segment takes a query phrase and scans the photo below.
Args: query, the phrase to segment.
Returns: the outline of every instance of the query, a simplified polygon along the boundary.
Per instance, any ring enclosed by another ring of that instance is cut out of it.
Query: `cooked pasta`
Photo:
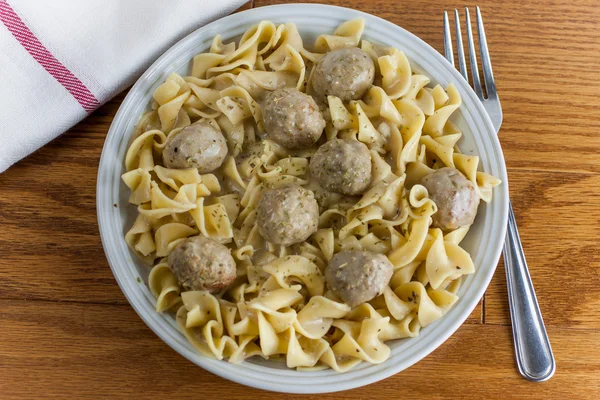
[[[295,25],[264,21],[246,31],[238,42],[225,43],[216,35],[208,52],[193,57],[190,76],[171,74],[154,92],[151,110],[142,116],[126,155],[123,181],[131,191],[129,202],[137,207],[138,216],[125,238],[132,251],[152,267],[147,284],[156,298],[156,312],[173,312],[181,331],[202,355],[237,363],[254,356],[285,359],[287,366],[304,370],[330,367],[342,373],[361,362],[382,363],[390,356],[389,340],[418,336],[420,330],[443,316],[455,302],[463,276],[476,270],[470,256],[459,244],[470,228],[480,199],[489,203],[499,179],[478,170],[479,157],[462,154],[457,144],[463,134],[449,119],[462,103],[454,85],[430,87],[430,78],[415,71],[401,50],[361,40],[365,21],[358,19],[341,24],[333,33],[321,35],[308,51]]]

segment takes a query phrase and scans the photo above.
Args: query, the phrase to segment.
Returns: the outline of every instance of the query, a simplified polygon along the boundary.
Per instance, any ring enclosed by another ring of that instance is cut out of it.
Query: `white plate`
[[[226,17],[197,30],[172,47],[147,70],[129,92],[118,111],[108,133],[100,162],[97,187],[97,211],[101,236],[106,255],[118,284],[135,310],[150,328],[172,348],[191,361],[205,369],[224,378],[246,385],[267,390],[296,393],[315,393],[345,390],[368,384],[388,377],[414,364],[429,354],[446,340],[467,318],[482,296],[495,270],[503,244],[507,220],[508,192],[506,171],[502,151],[492,124],[475,94],[454,68],[433,48],[409,32],[387,21],[368,14],[345,8],[324,5],[288,4],[252,9]],[[454,82],[464,102],[452,119],[465,134],[460,144],[463,152],[481,156],[480,169],[501,179],[504,183],[495,189],[493,203],[480,207],[478,216],[463,245],[473,256],[476,272],[467,278],[459,293],[460,299],[444,317],[422,330],[418,337],[387,342],[392,349],[390,358],[379,366],[363,363],[346,373],[338,373],[332,370],[305,372],[287,369],[284,365],[260,359],[247,361],[237,365],[204,357],[195,350],[178,330],[173,317],[155,312],[155,300],[145,284],[149,271],[127,247],[124,235],[131,225],[136,214],[135,207],[128,205],[128,190],[119,177],[124,172],[124,158],[135,124],[147,107],[154,91],[172,71],[185,75],[188,70],[192,56],[207,50],[214,36],[220,33],[225,41],[238,38],[247,28],[265,19],[276,23],[295,22],[308,48],[319,34],[332,32],[342,22],[358,17],[365,18],[366,24],[363,39],[399,48],[405,52],[413,66],[443,86]]]

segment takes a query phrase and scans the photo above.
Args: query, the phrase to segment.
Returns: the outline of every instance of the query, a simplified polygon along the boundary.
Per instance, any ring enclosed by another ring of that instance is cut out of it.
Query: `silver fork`
[[[507,232],[503,252],[507,281],[509,306],[512,324],[512,329],[516,360],[519,371],[526,379],[536,382],[548,380],[555,373],[555,362],[525,258],[511,204],[509,202],[509,212]],[[484,96],[480,80],[469,10],[465,7],[468,46],[473,88],[488,114],[497,132],[502,124],[502,111],[496,88],[480,8],[476,7],[477,28],[482,71],[487,97]],[[460,26],[459,13],[454,9],[457,52],[459,69],[465,80],[469,81],[468,77]],[[448,14],[444,10],[444,43],[445,57],[455,67]]]

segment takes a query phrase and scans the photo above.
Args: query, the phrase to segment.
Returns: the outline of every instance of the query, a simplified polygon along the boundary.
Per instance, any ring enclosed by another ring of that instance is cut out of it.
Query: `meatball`
[[[184,169],[185,168],[197,168],[200,173],[208,173],[213,171],[220,167],[224,161],[227,155],[227,143],[217,124],[210,120],[203,119],[195,123],[184,128],[174,136],[169,139],[163,151],[163,159],[164,165],[168,168]]]
[[[320,138],[326,123],[316,103],[312,97],[292,88],[282,88],[266,94],[263,104],[263,123],[268,137],[288,149],[300,149],[310,147]]]
[[[322,187],[331,191],[347,195],[356,195],[360,194],[366,190],[370,184],[371,180],[371,158],[369,150],[365,144],[356,140],[350,139],[334,139],[321,146],[311,159],[309,167],[311,176],[315,178]]]
[[[172,250],[168,257],[168,263],[169,267],[178,280],[181,286],[186,290],[206,290],[212,293],[218,292],[232,283],[236,277],[236,264],[227,247],[203,236],[194,236],[186,239]]]
[[[433,222],[433,226],[440,228],[445,231],[451,231],[463,226],[471,225],[475,218],[480,199],[472,182],[466,179],[459,171],[454,168],[444,167],[426,176],[422,179],[421,184],[428,190],[429,196],[436,204],[438,211],[432,215]]]
[[[366,251],[343,251],[333,256],[325,270],[325,278],[328,288],[350,306],[354,307],[371,300],[382,292],[391,279],[393,271],[393,266],[389,260],[385,255]]]
[[[357,100],[361,98],[372,85],[375,77],[375,69],[374,62],[368,54],[359,48],[342,48],[327,53],[318,63],[315,68],[312,78],[312,86],[313,92],[319,101],[326,102],[326,97],[330,95],[338,97],[343,101]]]
[[[260,234],[269,242],[286,246],[305,241],[308,237],[316,231],[318,226],[319,210],[313,192],[295,184],[291,184],[265,190],[259,203],[257,221]]]

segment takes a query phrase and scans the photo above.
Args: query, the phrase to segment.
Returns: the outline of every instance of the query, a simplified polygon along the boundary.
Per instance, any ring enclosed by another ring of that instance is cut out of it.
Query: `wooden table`
[[[466,322],[446,343],[417,365],[386,380],[355,390],[313,398],[491,399],[498,398],[575,399],[600,399],[600,146],[600,8],[594,0],[556,1],[480,0],[505,118],[500,136],[508,168],[511,195],[531,273],[557,361],[556,375],[546,383],[531,383],[520,377],[515,366],[502,261],[482,302]],[[149,330],[129,305],[112,277],[98,234],[95,204],[97,167],[106,132],[123,98],[121,94],[55,141],[0,175],[0,398],[196,398],[277,398],[281,395],[244,387],[210,374],[178,355]],[[375,14],[400,25],[442,51],[442,11],[465,3],[446,0],[397,1],[337,0],[332,2]],[[255,6],[266,5],[272,1],[256,0]]]

